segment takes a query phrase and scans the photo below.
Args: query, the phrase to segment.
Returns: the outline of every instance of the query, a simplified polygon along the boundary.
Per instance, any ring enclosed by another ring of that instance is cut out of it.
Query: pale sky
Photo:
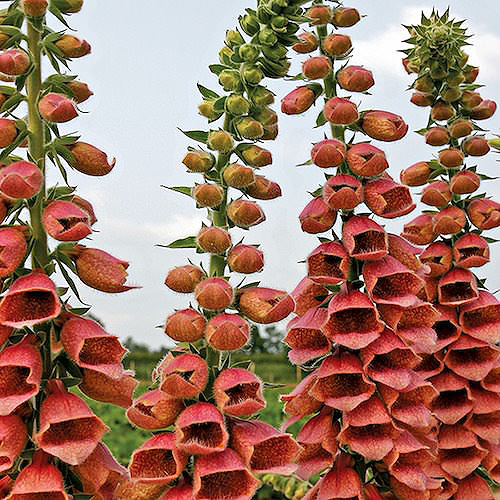
[[[91,178],[77,172],[70,172],[70,183],[80,185],[79,193],[93,202],[99,220],[95,227],[99,230],[89,244],[130,262],[130,283],[142,285],[142,289],[116,295],[95,292],[81,283],[81,294],[85,301],[93,305],[92,312],[105,323],[108,331],[123,338],[130,336],[153,347],[168,343],[161,329],[156,329],[175,308],[187,307],[190,297],[174,294],[162,284],[166,274],[171,267],[184,264],[195,252],[163,249],[154,246],[196,233],[205,214],[188,197],[161,189],[160,184],[189,185],[201,178],[187,174],[181,162],[186,147],[191,144],[176,128],[197,129],[206,127],[206,121],[196,114],[200,96],[195,89],[197,81],[218,91],[215,79],[208,71],[207,65],[215,63],[227,29],[233,28],[245,7],[254,7],[254,0],[150,0],[140,3],[121,0],[86,0],[83,11],[69,18],[78,35],[92,44],[92,54],[72,63],[73,73],[89,84],[96,95],[81,106],[87,113],[63,128],[68,132],[80,131],[83,140],[94,144],[117,158],[117,165],[111,174],[102,178]],[[262,285],[291,291],[305,273],[304,264],[298,264],[317,244],[317,239],[300,231],[297,216],[310,198],[306,191],[314,191],[323,180],[323,173],[315,167],[294,167],[308,158],[311,144],[322,138],[322,130],[312,128],[319,108],[315,108],[301,117],[280,116],[280,137],[264,145],[273,151],[274,164],[264,168],[262,173],[282,186],[283,197],[262,204],[268,220],[245,234],[247,243],[260,243],[266,255],[266,268],[258,277]],[[373,71],[376,83],[371,96],[360,96],[361,109],[381,109],[401,114],[414,131],[426,125],[426,110],[413,106],[405,89],[410,81],[401,68],[399,50],[407,33],[399,25],[418,22],[421,9],[429,12],[431,4],[394,0],[379,2],[363,0],[352,3],[366,16],[356,27],[344,30],[353,38],[354,50],[352,64],[364,65]],[[473,35],[470,63],[482,66],[478,80],[487,87],[481,91],[483,97],[500,101],[500,34],[498,30],[500,7],[496,0],[475,1],[474,8],[465,0],[449,2],[439,0],[433,4],[443,10],[451,3],[454,17],[468,17],[467,26]],[[402,141],[387,144],[373,143],[385,150],[390,162],[390,173],[397,178],[400,170],[418,161],[431,159],[437,150],[426,146],[420,136],[410,131]],[[499,264],[500,248],[493,245],[493,263],[478,272],[481,277],[488,276],[491,291],[500,288]],[[493,154],[478,162],[489,176],[494,176],[500,167]],[[279,98],[294,88],[294,82],[267,81]],[[400,232],[404,223],[419,215],[416,211],[386,226],[394,232]],[[500,199],[500,181],[485,182],[485,188]],[[500,134],[500,117],[499,113],[484,126]],[[295,56],[292,74],[296,73],[304,56]],[[499,238],[499,231],[488,234]],[[240,239],[234,230],[234,241]]]

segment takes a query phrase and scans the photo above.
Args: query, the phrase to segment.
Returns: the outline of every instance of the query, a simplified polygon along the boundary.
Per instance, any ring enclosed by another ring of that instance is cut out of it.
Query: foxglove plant
[[[80,299],[72,274],[91,287],[105,292],[116,293],[131,288],[125,285],[127,263],[116,259],[104,251],[86,247],[81,242],[91,234],[96,218],[90,202],[78,196],[67,180],[67,166],[89,175],[106,175],[113,167],[105,153],[75,136],[61,134],[59,126],[78,117],[78,105],[93,95],[86,84],[62,72],[73,59],[90,53],[90,44],[62,30],[55,31],[48,26],[47,17],[52,14],[68,29],[67,16],[80,11],[84,0],[16,0],[0,13],[0,79],[11,84],[0,86],[0,219],[0,274],[2,290],[0,305],[0,469],[1,497],[10,499],[33,498],[111,498],[118,483],[129,473],[118,464],[101,441],[108,428],[70,388],[77,385],[90,398],[129,407],[137,383],[121,364],[126,351],[117,338],[85,316],[89,308],[74,307],[70,291]],[[50,167],[58,171],[67,185],[45,186]],[[44,55],[56,73],[42,78],[42,62]],[[53,276],[57,271],[69,287],[57,287]],[[15,115],[27,107],[27,117]]]
[[[498,373],[500,330],[500,302],[486,289],[485,278],[476,272],[490,261],[489,244],[496,241],[484,235],[485,231],[500,226],[500,205],[481,191],[481,182],[492,178],[479,172],[475,162],[490,151],[490,146],[498,148],[497,139],[488,140],[478,122],[491,117],[496,109],[496,102],[481,97],[477,90],[483,86],[475,83],[480,69],[468,64],[468,56],[464,51],[468,38],[463,22],[450,19],[448,9],[442,16],[435,11],[428,17],[422,14],[420,25],[407,27],[411,37],[406,42],[413,46],[405,51],[404,66],[408,73],[416,75],[411,100],[415,105],[430,108],[427,126],[418,131],[429,145],[440,148],[437,158],[412,165],[401,174],[402,182],[408,186],[423,186],[421,201],[431,208],[405,226],[403,235],[408,241],[425,247],[419,258],[426,267],[426,298],[439,314],[433,329],[436,335],[426,355],[418,369],[439,393],[431,405],[436,423],[427,438],[435,456],[435,470],[441,469],[449,497],[464,498],[470,491],[475,498],[493,498],[488,485],[489,478],[498,481],[500,426],[499,388],[495,381]]]
[[[165,283],[172,291],[193,296],[193,301],[184,308],[170,313],[165,322],[164,332],[176,345],[154,370],[151,390],[133,402],[127,413],[130,422],[139,428],[159,432],[133,453],[129,467],[131,480],[123,482],[118,491],[118,498],[144,498],[251,499],[261,482],[255,477],[267,473],[289,475],[297,469],[294,460],[301,449],[289,434],[278,431],[266,423],[253,419],[265,406],[263,383],[252,371],[250,362],[234,364],[230,356],[251,342],[252,323],[269,324],[285,319],[294,309],[294,300],[285,292],[245,282],[246,276],[260,272],[264,265],[264,255],[259,246],[234,239],[229,230],[233,228],[248,229],[265,221],[265,212],[255,200],[273,200],[281,195],[281,186],[260,174],[260,169],[273,163],[271,152],[260,146],[257,141],[273,140],[278,132],[277,115],[271,108],[275,95],[263,85],[265,77],[276,78],[286,75],[289,68],[287,57],[288,47],[297,42],[295,34],[303,20],[300,0],[259,0],[257,10],[248,9],[239,20],[240,28],[227,31],[225,45],[219,53],[219,63],[208,67],[218,78],[222,91],[216,92],[198,84],[203,100],[197,109],[211,124],[208,131],[184,131],[187,137],[199,144],[189,148],[182,161],[188,172],[202,176],[193,186],[176,186],[169,189],[191,197],[199,208],[208,209],[208,218],[197,234],[172,242],[166,248],[191,248],[208,257],[208,262],[198,264],[190,261],[169,271]]]

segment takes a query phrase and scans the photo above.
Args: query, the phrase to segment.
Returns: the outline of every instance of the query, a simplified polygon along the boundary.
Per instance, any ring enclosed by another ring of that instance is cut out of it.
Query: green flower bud
[[[255,16],[248,14],[240,17],[239,22],[242,29],[247,35],[252,36],[256,35],[260,29],[260,25],[259,21]]]
[[[232,59],[231,58],[234,54],[234,53],[229,47],[225,46],[219,51],[219,59],[220,63],[225,65],[228,63],[228,59]]]
[[[448,73],[447,82],[448,86],[453,87],[457,87],[465,81],[465,77],[462,71],[453,71]]]
[[[271,28],[266,27],[261,30],[258,35],[259,42],[264,45],[271,46],[275,45],[278,41],[277,35],[274,32]]]
[[[462,92],[459,87],[454,87],[446,86],[441,92],[440,94],[442,99],[446,102],[452,102],[456,101],[461,98],[462,94]]]
[[[198,109],[200,114],[211,121],[216,120],[222,116],[222,113],[215,110],[214,105],[215,101],[211,100],[205,100],[199,104]]]
[[[264,127],[260,122],[248,116],[240,119],[236,124],[236,129],[241,136],[247,139],[257,139],[261,138],[264,134]]]
[[[430,77],[435,80],[440,80],[444,78],[448,75],[448,72],[445,66],[443,65],[438,61],[433,61],[430,65]]]
[[[240,72],[241,76],[246,83],[253,85],[257,85],[265,77],[262,71],[259,67],[254,65],[250,63],[244,63],[241,67]]]
[[[273,93],[264,87],[259,86],[254,89],[252,93],[251,98],[253,102],[256,106],[265,106],[273,104],[275,100]]]
[[[220,73],[219,78],[219,84],[223,87],[225,91],[238,91],[242,87],[240,75],[238,70],[233,70],[225,69]]]
[[[413,58],[409,60],[408,65],[408,69],[410,72],[417,73],[420,71],[420,60],[417,58]]]
[[[428,76],[424,76],[417,79],[414,85],[415,89],[421,92],[430,93],[434,91],[435,87],[433,80]]]
[[[500,137],[498,137],[494,139],[490,139],[488,142],[491,147],[497,150],[500,150]]]
[[[271,15],[267,10],[267,6],[261,5],[257,8],[257,17],[259,22],[263,24],[267,24],[269,23],[272,16]]]
[[[237,116],[247,115],[250,109],[250,105],[249,101],[240,95],[234,94],[229,96],[228,96],[225,102],[225,108],[227,112],[231,114]]]
[[[470,56],[463,51],[460,51],[460,55],[458,61],[460,65],[460,67],[463,67],[467,64],[469,57]]]
[[[262,49],[263,54],[268,58],[274,61],[278,61],[282,58],[286,56],[287,52],[287,48],[283,45],[278,43],[272,47],[265,47],[265,45]]]
[[[79,12],[82,8],[83,4],[83,0],[51,0],[51,5],[52,5],[59,9],[62,13],[66,14],[70,14]]]
[[[208,171],[214,166],[215,162],[215,158],[212,154],[199,150],[194,150],[187,153],[182,161],[189,171],[195,173],[203,173]]]
[[[232,48],[236,47],[245,43],[245,41],[241,34],[238,31],[234,30],[228,30],[226,33],[226,39],[225,41],[228,47]]]
[[[231,134],[223,130],[218,130],[216,131],[211,131],[209,134],[207,144],[210,149],[223,153],[227,153],[231,151],[233,147],[234,143],[233,138]]]
[[[260,50],[259,46],[252,44],[247,43],[240,46],[239,49],[239,55],[242,60],[246,62],[252,63],[256,62],[260,55]]]
[[[275,111],[268,107],[263,107],[253,114],[254,118],[264,125],[264,126],[273,125],[277,123],[278,119],[277,115]]]
[[[273,13],[277,14],[281,13],[284,8],[287,7],[288,1],[289,0],[270,0],[268,3],[268,7]]]
[[[288,19],[284,16],[274,16],[271,20],[271,26],[274,30],[279,31],[281,31],[285,29],[288,23]]]
[[[295,34],[300,28],[300,25],[296,23],[290,22],[289,22],[286,29],[286,34],[291,35]]]

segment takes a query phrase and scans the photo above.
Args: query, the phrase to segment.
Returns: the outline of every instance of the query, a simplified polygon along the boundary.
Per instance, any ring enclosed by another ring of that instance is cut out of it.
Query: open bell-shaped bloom
[[[417,245],[426,245],[435,240],[438,234],[435,230],[433,216],[426,214],[418,216],[408,223],[404,225],[404,229],[401,236],[410,242]]]
[[[329,292],[327,288],[312,281],[309,277],[305,277],[300,281],[296,287],[290,294],[295,303],[295,314],[302,317],[309,309],[317,307],[325,301],[329,295]]]
[[[50,236],[59,241],[78,241],[84,239],[92,233],[89,214],[77,205],[71,202],[65,201],[53,201],[43,210],[42,223],[45,229]]]
[[[389,255],[393,257],[409,269],[414,271],[418,271],[422,269],[422,265],[418,257],[422,250],[414,246],[398,235],[388,234]]]
[[[439,303],[445,305],[454,306],[458,306],[473,302],[479,298],[479,294],[478,290],[477,281],[475,277],[470,271],[459,268],[454,268],[439,280],[438,291]]]
[[[322,197],[325,202],[330,208],[335,210],[350,211],[363,202],[364,196],[362,183],[354,177],[349,175],[336,175],[331,177],[330,177],[323,187]]]
[[[378,260],[388,254],[388,235],[382,227],[370,218],[362,216],[354,216],[344,223],[342,230],[342,240],[345,248],[350,256],[358,260],[366,261],[371,260]]]
[[[437,357],[433,354],[421,354],[420,356],[422,360],[415,369],[415,373],[419,375],[422,379],[426,380],[440,373],[445,369],[443,361]]]
[[[351,171],[356,175],[364,177],[370,177],[382,174],[389,167],[384,151],[368,143],[361,143],[359,144],[354,144],[347,152],[346,160]]]
[[[436,351],[438,351],[457,340],[462,332],[462,330],[459,324],[458,315],[456,309],[457,308],[435,304],[434,308],[439,312],[440,316],[432,326],[433,330],[435,331],[437,336],[436,343]]]
[[[364,132],[373,139],[390,142],[399,140],[407,134],[408,126],[400,116],[389,112],[375,110],[364,113],[361,122],[361,126]]]
[[[19,416],[15,415],[7,415],[5,416],[0,416],[0,473],[4,473],[13,467],[14,464],[21,453],[24,449],[27,441],[27,433],[25,425]]]
[[[258,324],[268,324],[277,322],[284,319],[293,312],[295,305],[291,296],[285,292],[268,288],[254,287],[245,289],[240,293],[239,304],[240,310],[252,321]]]
[[[147,430],[157,430],[166,428],[174,423],[177,417],[184,407],[182,399],[173,399],[160,390],[156,389],[145,393],[137,399],[133,401],[132,405],[127,411],[127,419],[134,425],[139,428]]]
[[[408,187],[398,184],[391,179],[381,178],[366,183],[364,187],[364,201],[368,208],[375,214],[381,217],[389,219],[400,217],[409,213],[415,209],[416,205],[414,204]]]
[[[479,267],[489,262],[490,258],[490,251],[489,246],[486,240],[477,234],[473,233],[469,233],[460,237],[453,245],[453,257],[456,265],[464,268]]]
[[[228,314],[224,313],[213,317],[208,323],[206,328],[205,337],[208,344],[214,349],[222,351],[234,351],[243,348],[249,340],[250,336],[250,328],[248,323],[240,316],[236,314]]]
[[[500,395],[486,390],[476,384],[471,384],[471,392],[473,403],[473,408],[471,413],[463,425],[476,435],[487,442],[497,445],[500,441]]]
[[[312,396],[310,392],[317,380],[317,373],[313,372],[303,378],[301,382],[295,387],[291,393],[281,396],[280,399],[284,404],[284,411],[286,414],[299,419],[317,412],[323,404]]]
[[[42,172],[35,164],[28,162],[23,161],[10,164],[0,169],[0,192],[8,198],[17,200],[22,199],[29,199],[35,196],[40,190],[43,184],[44,177]]]
[[[332,242],[330,243],[323,243],[316,248],[307,258],[307,267],[308,277],[316,283],[323,285],[336,285],[347,279],[349,272],[350,265],[349,256],[343,246],[340,242]]]
[[[457,489],[454,498],[456,500],[469,500],[473,498],[480,498],[486,500],[494,500],[494,497],[490,487],[486,480],[476,474],[470,474],[457,483]]]
[[[311,234],[318,234],[327,231],[333,227],[337,217],[337,212],[328,206],[322,197],[315,197],[308,203],[299,215],[299,219],[302,231]]]
[[[174,357],[167,357],[160,368],[161,385],[159,389],[173,399],[189,399],[196,398],[205,388],[207,384],[209,376],[209,369],[205,360],[199,356],[194,354],[187,353]]]
[[[460,325],[465,333],[480,340],[494,344],[497,344],[500,340],[500,302],[496,299],[494,295],[486,291],[480,290],[478,299],[472,302],[463,305],[460,309]]]
[[[450,271],[453,264],[453,253],[451,247],[442,242],[435,242],[430,245],[420,254],[420,261],[428,267],[430,271],[425,274],[430,277],[439,277]]]
[[[321,480],[319,484],[319,489],[316,497],[312,496],[310,500],[336,500],[340,499],[357,500],[364,500],[361,480],[357,472],[352,468],[350,456],[341,454],[337,456],[334,466]]]
[[[27,249],[27,244],[25,236],[22,229],[13,227],[0,229],[0,279],[10,276],[19,266],[23,261],[26,255]]]
[[[441,210],[433,216],[434,230],[435,233],[443,235],[451,235],[456,234],[462,230],[463,230],[466,224],[467,220],[465,212],[461,209],[455,206],[451,206]]]
[[[482,198],[478,198],[470,202],[467,207],[467,214],[472,224],[476,227],[481,230],[493,229],[500,225],[500,204],[492,200]]]

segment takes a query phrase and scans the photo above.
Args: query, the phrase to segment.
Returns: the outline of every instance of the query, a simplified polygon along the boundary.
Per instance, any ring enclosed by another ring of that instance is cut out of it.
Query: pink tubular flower
[[[418,257],[421,252],[420,249],[412,245],[400,236],[392,234],[388,234],[389,255],[396,259],[408,268],[414,271],[418,271],[423,267]]]
[[[457,500],[468,500],[475,497],[487,500],[494,500],[494,497],[487,481],[475,474],[471,474],[457,483],[457,489],[454,498]]]
[[[231,430],[232,448],[238,453],[243,460],[245,464],[252,472],[257,474],[270,473],[285,475],[291,475],[297,468],[295,461],[300,450],[300,446],[295,441],[291,435],[280,433],[271,426],[265,423],[257,421],[245,421],[239,420],[232,423]]]
[[[232,271],[244,274],[250,274],[260,272],[264,266],[264,254],[259,248],[249,245],[239,244],[232,248],[227,258],[228,265]]]
[[[297,88],[284,97],[281,102],[281,112],[288,115],[295,115],[303,113],[309,109],[314,104],[316,97],[314,91],[307,86],[302,86]]]
[[[193,497],[193,487],[190,482],[186,482],[182,480],[179,480],[176,486],[167,490],[160,498],[160,500],[191,500]]]
[[[93,176],[104,176],[111,172],[115,165],[116,161],[114,158],[109,164],[106,153],[87,143],[79,141],[69,147],[72,157],[71,166],[78,171],[85,174]]]
[[[132,405],[127,411],[127,419],[134,425],[139,428],[147,430],[158,430],[166,428],[173,424],[184,407],[182,399],[174,399],[168,396],[162,390],[153,390],[142,395],[137,399],[133,401]]]
[[[246,345],[250,337],[250,328],[247,322],[237,314],[219,314],[211,319],[207,325],[205,336],[207,343],[214,349],[222,351],[234,351],[240,349]]]
[[[457,233],[464,229],[467,221],[465,212],[456,206],[451,206],[441,210],[434,216],[433,220],[434,224],[434,232],[443,235],[452,235]]]
[[[311,234],[318,234],[327,231],[333,227],[338,213],[330,208],[321,197],[315,197],[308,203],[299,216],[302,231]]]
[[[68,392],[61,381],[53,379],[48,382],[47,387],[48,397],[43,401],[40,412],[40,428],[35,438],[38,446],[46,452],[57,457],[70,465],[78,465],[84,462],[95,449],[100,440],[108,430],[101,420],[93,414],[85,403],[76,396]]]
[[[241,311],[252,321],[258,324],[268,324],[277,322],[284,319],[293,312],[295,305],[291,296],[285,292],[267,288],[254,287],[245,289],[240,293],[239,307]]]
[[[370,218],[362,216],[354,216],[344,223],[342,230],[342,241],[345,248],[351,257],[361,261],[378,260],[383,257],[388,253],[388,235],[382,227]]]
[[[390,219],[403,216],[414,210],[416,206],[413,202],[410,191],[406,186],[400,185],[389,179],[382,178],[367,183],[364,187],[364,201],[368,208],[375,214],[381,217]]]
[[[28,327],[55,319],[60,314],[61,306],[56,290],[55,284],[46,275],[39,271],[36,271],[17,279],[12,285],[0,303],[0,323],[5,326],[10,326],[16,328]]]
[[[375,391],[375,384],[368,380],[365,375],[361,364],[358,358],[352,354],[347,353],[338,353],[327,358],[321,365],[317,373],[317,378],[310,390],[310,394],[319,401],[323,402],[328,406],[344,411],[351,411],[364,401],[368,400]]]
[[[205,388],[207,384],[209,375],[208,365],[204,359],[194,354],[186,353],[174,358],[170,355],[163,361],[160,369],[161,383],[160,390],[171,398],[178,399],[192,399],[198,396]]]
[[[334,466],[318,483],[319,489],[316,497],[310,497],[311,500],[335,500],[339,499],[360,500],[364,499],[361,480],[358,474],[351,466],[351,458],[347,455],[341,454],[337,456]],[[306,496],[303,500],[309,500]]]
[[[353,349],[360,349],[367,346],[377,338],[384,328],[383,324],[374,305],[368,297],[359,291],[352,291],[337,294],[330,302],[328,306],[328,318],[323,327],[324,335],[334,343]]]
[[[88,319],[77,317],[73,317],[64,323],[61,333],[61,340],[68,357],[73,360],[76,364],[82,368],[86,368],[101,372],[110,377],[115,379],[120,378],[123,372],[122,360],[127,351],[121,344],[118,338],[110,335],[96,322]]]
[[[115,498],[114,494],[117,487],[120,482],[128,477],[128,471],[117,462],[107,447],[100,442],[92,453],[82,464],[75,466],[74,470],[82,482],[85,491],[95,495],[96,500],[112,500]]]
[[[195,403],[184,410],[177,419],[175,426],[176,444],[178,449],[183,452],[192,455],[208,455],[217,452],[223,451],[227,446],[229,436],[225,426],[224,417],[214,405],[207,403]]]
[[[316,284],[309,278],[305,276],[299,283],[295,289],[290,294],[295,303],[295,312],[299,317],[304,315],[311,308],[316,307],[322,304],[329,294],[328,290],[323,286]]]
[[[324,107],[324,116],[329,122],[335,125],[351,125],[359,119],[359,113],[356,105],[348,99],[335,97],[327,101]]]
[[[472,109],[470,115],[472,119],[476,120],[480,120],[489,119],[496,112],[497,106],[496,102],[491,100],[483,100],[480,104]]]
[[[195,342],[203,338],[206,325],[206,319],[197,311],[193,309],[185,309],[174,312],[167,318],[164,330],[167,335],[174,340],[180,342]]]
[[[485,239],[474,233],[467,233],[459,238],[453,245],[453,257],[457,266],[465,268],[480,267],[490,261],[490,251],[489,246]]]
[[[389,112],[381,111],[370,111],[363,114],[361,125],[364,132],[373,139],[390,142],[399,140],[407,134],[408,126],[400,116]]]
[[[284,403],[284,411],[286,414],[299,419],[317,412],[321,408],[322,403],[311,395],[310,391],[316,382],[318,373],[314,372],[305,377],[293,390],[290,394],[282,395],[280,399]]]
[[[446,244],[442,242],[435,242],[428,246],[420,255],[420,261],[428,267],[430,271],[425,274],[430,277],[439,277],[450,271],[453,264],[453,256],[452,249]]]
[[[39,113],[44,120],[51,123],[65,123],[77,117],[78,113],[74,102],[65,96],[53,93],[49,93],[40,99],[38,105]]]
[[[13,76],[19,76],[25,73],[29,68],[31,64],[30,59],[28,55],[24,50],[18,49],[10,49],[0,54],[0,72],[6,75]]]
[[[0,473],[4,473],[13,467],[14,464],[21,453],[24,449],[27,441],[27,433],[26,428],[21,418],[16,415],[9,415],[7,416],[0,416]]]
[[[347,279],[350,264],[348,254],[340,242],[333,242],[331,243],[324,243],[318,246],[307,258],[308,277],[316,283],[323,285],[335,285]]]
[[[478,299],[464,305],[460,308],[460,325],[465,333],[477,339],[493,344],[497,344],[500,340],[500,304],[493,294],[483,290],[480,290]]]
[[[384,152],[380,149],[368,143],[361,143],[359,144],[355,144],[348,150],[346,159],[350,169],[355,174],[365,177],[369,177],[379,175],[385,171],[389,166]]]
[[[43,173],[35,164],[28,162],[20,161],[9,165],[0,169],[0,192],[8,198],[17,199],[28,199],[34,197],[40,190],[43,184]]]
[[[202,280],[195,288],[195,298],[200,307],[208,311],[218,311],[223,310],[229,307],[233,301],[234,295],[232,287],[225,279],[213,277]]]
[[[469,203],[467,209],[467,213],[472,224],[481,230],[493,229],[500,225],[500,204],[492,200],[488,200],[481,197],[480,199],[476,199]]]
[[[475,301],[479,296],[476,278],[470,271],[458,268],[454,268],[440,279],[438,286],[438,291],[439,303],[444,305],[457,306]]]
[[[311,161],[317,166],[323,168],[337,167],[341,165],[346,155],[346,147],[344,143],[335,139],[326,139],[315,144],[314,145],[311,151]]]
[[[465,422],[464,426],[480,438],[488,442],[498,446],[500,439],[500,399],[499,395],[474,386],[472,388],[473,410]]]
[[[374,81],[372,72],[360,66],[348,66],[338,71],[336,76],[339,84],[343,89],[353,92],[365,92],[374,85]]]
[[[357,179],[348,175],[337,175],[330,177],[323,187],[323,199],[330,208],[337,210],[350,211],[363,202],[364,196],[362,183]]]
[[[78,276],[86,285],[97,290],[109,293],[118,293],[127,291],[139,287],[124,285],[127,275],[127,269],[130,263],[117,259],[108,253],[98,249],[79,247],[78,252],[75,258],[75,262]]]
[[[287,334],[283,341],[291,348],[288,356],[292,364],[301,364],[324,355],[330,351],[331,347],[331,342],[327,339],[322,330],[327,318],[327,308],[311,308],[302,317],[291,320],[287,327]]]
[[[404,229],[401,235],[410,242],[417,245],[427,245],[436,239],[437,235],[435,231],[433,219],[431,215],[424,214],[418,216],[408,223],[404,225]]]
[[[236,368],[230,368],[222,371],[215,380],[214,385],[214,395],[217,406],[224,414],[236,417],[250,416],[262,410],[266,405],[263,395],[263,385],[261,380],[255,375],[247,370]]]
[[[233,450],[229,448],[221,452],[197,457],[195,463],[193,489],[191,498],[202,500],[213,500],[226,497],[232,500],[245,500],[253,497],[260,483],[248,470],[239,455]]]
[[[0,229],[0,279],[10,276],[24,260],[26,254],[27,248],[26,238],[21,228],[10,227],[10,228]]]
[[[53,201],[43,210],[42,223],[45,229],[50,236],[59,241],[78,241],[87,237],[92,233],[90,222],[89,214],[74,203],[65,201]]]
[[[0,119],[0,148],[5,148],[11,145],[17,137],[18,131],[16,124],[14,120],[6,119]]]

